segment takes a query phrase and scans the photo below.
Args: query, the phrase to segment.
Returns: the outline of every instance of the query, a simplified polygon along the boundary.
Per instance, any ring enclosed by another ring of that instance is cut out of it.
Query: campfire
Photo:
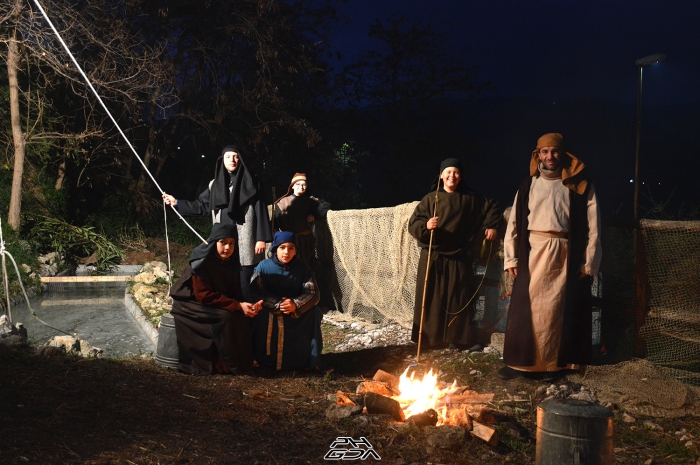
[[[431,426],[462,427],[469,431],[472,436],[483,440],[492,446],[497,446],[498,439],[495,429],[484,423],[493,423],[494,411],[487,405],[493,401],[494,394],[482,394],[469,390],[469,386],[459,386],[456,380],[448,386],[438,380],[438,374],[431,369],[421,377],[409,366],[399,378],[382,370],[378,370],[372,380],[366,379],[358,385],[355,393],[338,391],[335,396],[335,403],[327,412],[328,417],[341,418],[356,414],[389,414],[397,422],[413,423],[419,427]]]
[[[449,388],[441,389],[438,386],[437,373],[433,373],[432,369],[420,379],[415,378],[415,370],[408,375],[410,368],[409,366],[400,377],[398,387],[400,394],[391,397],[400,404],[406,418],[423,413],[432,409],[437,413],[438,418],[437,425],[446,424],[448,419],[447,414],[447,406],[444,402],[445,396],[455,393],[458,389],[456,379]]]

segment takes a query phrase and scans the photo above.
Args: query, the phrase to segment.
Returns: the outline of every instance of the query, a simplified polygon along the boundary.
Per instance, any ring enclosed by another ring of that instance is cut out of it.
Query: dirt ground
[[[430,449],[425,433],[417,428],[400,428],[383,418],[357,416],[341,420],[328,420],[324,412],[332,403],[327,396],[339,390],[354,391],[358,383],[380,369],[399,375],[415,355],[413,346],[376,348],[344,353],[329,353],[326,359],[337,371],[325,376],[289,372],[276,375],[190,377],[156,365],[153,358],[105,359],[85,359],[63,355],[43,356],[25,347],[0,347],[0,366],[4,367],[0,390],[0,438],[0,463],[83,464],[320,464],[336,437],[367,438],[384,463],[397,465],[422,464],[474,464],[533,463],[535,458],[536,408],[542,396],[535,393],[541,381],[523,379],[503,381],[494,376],[501,363],[491,355],[471,354],[467,363],[441,351],[427,353],[423,360],[442,370],[441,381],[455,380],[481,393],[495,393],[494,407],[511,412],[509,424],[496,424],[501,442],[494,448],[477,439],[469,439],[453,450]],[[626,425],[617,411],[614,424],[615,464],[642,464],[652,457],[654,464],[697,463],[697,448],[687,449],[672,433],[683,427],[696,438],[700,431],[700,420],[693,418],[655,421],[666,433]],[[530,401],[510,402],[507,395],[524,397]],[[469,375],[473,369],[481,373]]]
[[[500,439],[497,448],[470,438],[450,450],[432,447],[424,431],[416,427],[403,428],[387,419],[363,415],[335,421],[327,418],[324,411],[333,403],[327,397],[339,390],[354,392],[359,382],[374,375],[379,368],[399,376],[415,356],[415,346],[408,345],[335,353],[332,348],[346,336],[344,330],[324,324],[325,361],[336,369],[331,375],[288,372],[279,374],[257,373],[251,375],[194,377],[157,366],[152,357],[117,359],[85,359],[61,354],[41,356],[28,346],[0,346],[0,415],[0,463],[89,464],[321,464],[336,437],[366,438],[386,465],[535,463],[536,407],[543,400],[542,381],[523,379],[503,381],[495,375],[502,365],[495,356],[480,353],[468,354],[451,351],[428,351],[421,360],[440,371],[440,380],[448,383],[454,380],[480,393],[495,393],[493,407],[508,413],[508,420],[495,425]],[[687,448],[674,433],[684,427],[693,441],[700,440],[700,418],[651,419],[665,431],[651,430],[641,426],[642,417],[632,426],[622,421],[622,412],[616,409],[614,424],[614,464],[696,464],[699,458],[697,446]],[[577,390],[577,374],[557,382]],[[156,252],[151,259],[163,259]]]

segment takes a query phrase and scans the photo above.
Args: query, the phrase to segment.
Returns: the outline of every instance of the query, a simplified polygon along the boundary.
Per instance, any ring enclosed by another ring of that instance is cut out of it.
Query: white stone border
[[[132,296],[128,291],[128,285],[125,291],[125,297],[124,301],[126,310],[134,319],[152,342],[153,346],[153,352],[155,355],[158,339],[158,330],[154,328],[152,324],[147,320],[142,311]]]

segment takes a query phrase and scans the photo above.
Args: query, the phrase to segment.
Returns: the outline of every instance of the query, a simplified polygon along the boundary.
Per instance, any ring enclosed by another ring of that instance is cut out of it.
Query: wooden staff
[[[421,306],[421,313],[419,329],[418,344],[417,349],[416,362],[420,362],[420,354],[422,338],[422,331],[424,318],[426,297],[427,288],[429,276],[433,238],[435,229],[430,230],[429,246],[428,251],[427,261]],[[433,216],[434,218],[437,214],[438,196],[441,178],[440,177],[441,172],[438,177],[437,187],[435,193],[435,202]]]
[[[273,185],[272,190],[272,196],[273,202],[271,210],[272,215],[271,221],[272,237],[274,238],[275,231],[274,224],[274,211],[276,203],[276,195],[275,188]]]

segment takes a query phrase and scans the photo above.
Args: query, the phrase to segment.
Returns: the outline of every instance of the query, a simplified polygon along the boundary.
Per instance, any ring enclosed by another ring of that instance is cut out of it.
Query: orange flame
[[[456,380],[449,387],[442,389],[438,388],[437,373],[433,373],[432,369],[420,379],[415,379],[415,371],[408,375],[409,366],[399,378],[399,388],[400,394],[392,398],[399,402],[407,418],[413,415],[422,413],[430,409],[435,410],[438,414],[438,426],[446,422],[447,407],[441,402],[445,395],[455,392],[457,388]]]

